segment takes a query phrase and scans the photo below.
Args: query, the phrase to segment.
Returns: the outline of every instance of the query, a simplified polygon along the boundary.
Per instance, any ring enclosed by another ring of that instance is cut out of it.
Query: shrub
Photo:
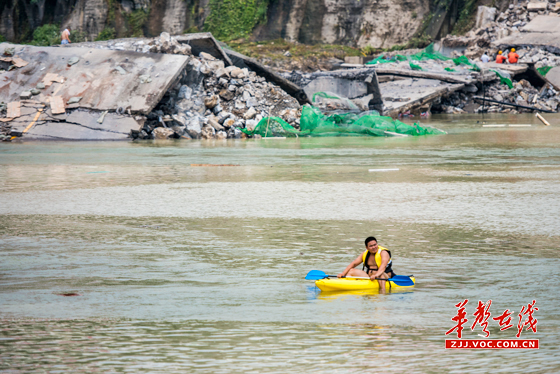
[[[95,41],[101,41],[113,39],[115,38],[115,29],[111,27],[107,27],[103,29],[95,39]]]
[[[87,35],[84,31],[78,30],[72,30],[71,32],[70,39],[72,43],[76,43],[85,42],[87,39]]]
[[[59,26],[55,24],[46,24],[39,27],[33,32],[33,39],[30,44],[38,46],[49,46],[54,45],[60,43],[61,39],[59,28]]]

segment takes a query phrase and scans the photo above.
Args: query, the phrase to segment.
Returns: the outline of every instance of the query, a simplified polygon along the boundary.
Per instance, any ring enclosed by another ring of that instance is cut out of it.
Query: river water
[[[448,131],[449,135],[412,138],[316,138],[190,142],[0,143],[0,372],[103,372],[280,373],[295,372],[332,373],[391,371],[414,373],[495,373],[526,372],[555,373],[560,371],[559,253],[560,205],[560,126],[560,117],[548,117],[554,126],[544,128],[532,115],[496,116],[434,116],[428,123]],[[371,234],[392,251],[396,273],[416,275],[418,284],[411,291],[382,293],[323,293],[303,277],[313,268],[336,275],[364,249],[363,240]],[[521,338],[540,340],[539,350],[445,350],[446,332],[455,325],[456,303],[469,299],[463,339],[484,337],[480,324],[471,330],[477,303],[491,300],[490,339],[515,339],[520,309],[536,299],[537,332],[523,330]],[[493,318],[507,309],[513,312],[512,328],[503,331]]]

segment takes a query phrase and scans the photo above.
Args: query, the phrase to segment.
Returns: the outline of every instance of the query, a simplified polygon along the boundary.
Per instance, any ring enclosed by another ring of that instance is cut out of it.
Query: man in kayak
[[[377,279],[379,283],[381,292],[385,291],[385,281],[380,279],[386,279],[395,276],[395,274],[392,269],[391,253],[386,247],[379,246],[375,237],[368,237],[365,241],[366,251],[361,254],[341,273],[336,276],[339,278],[347,276],[358,277],[370,277],[371,281]],[[359,264],[363,263],[363,269],[361,270],[355,269]]]

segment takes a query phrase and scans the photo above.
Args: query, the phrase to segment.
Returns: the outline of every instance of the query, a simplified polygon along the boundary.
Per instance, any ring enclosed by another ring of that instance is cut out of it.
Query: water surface
[[[542,126],[531,115],[435,118],[427,122],[448,131],[450,135],[414,138],[341,138],[195,142],[113,143],[42,143],[0,144],[0,370],[6,372],[237,372],[361,372],[391,368],[414,373],[559,372],[560,317],[557,311],[560,260],[558,254],[560,154],[560,128]],[[336,274],[363,250],[363,239],[372,234],[393,253],[396,273],[416,275],[419,284],[411,291],[384,294],[322,293],[303,277],[313,268]],[[514,327],[501,332],[496,321],[490,321],[491,338],[514,338],[520,307],[537,299],[538,332],[524,331],[522,337],[540,339],[540,350],[445,351],[445,332],[453,326],[454,304],[469,298],[464,338],[478,338],[482,327],[471,328],[476,302],[492,299],[492,318],[508,308],[514,312]],[[529,124],[533,126],[488,128],[482,124]]]

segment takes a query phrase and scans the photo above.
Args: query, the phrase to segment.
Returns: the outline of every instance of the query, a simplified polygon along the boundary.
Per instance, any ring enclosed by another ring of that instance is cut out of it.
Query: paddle
[[[397,275],[393,277],[385,280],[391,281],[399,286],[412,286],[415,284],[410,277],[411,276]],[[330,277],[336,277],[336,275],[328,275],[324,272],[319,270],[311,270],[305,277],[306,280],[318,280]],[[371,279],[366,277],[356,277],[348,276],[342,278],[361,279]]]

